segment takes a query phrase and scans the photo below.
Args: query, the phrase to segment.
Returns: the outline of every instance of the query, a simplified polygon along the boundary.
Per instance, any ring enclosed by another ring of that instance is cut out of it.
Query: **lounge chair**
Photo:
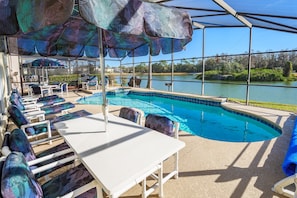
[[[16,92],[12,92],[9,99],[10,103],[19,107],[19,109],[23,111],[24,112],[26,112],[40,110],[40,107],[44,105],[43,104],[37,103],[37,100],[23,101],[20,97]]]
[[[45,197],[49,198],[64,197],[71,197],[78,196],[80,193],[82,197],[96,197],[96,187],[97,185],[93,178],[85,168],[82,164],[70,170],[65,172],[58,176],[53,178],[49,181],[44,184],[40,184],[35,177],[35,174],[39,172],[44,170],[46,168],[42,168],[31,170],[22,153],[18,152],[11,152],[6,158],[4,162],[1,162],[3,166],[2,170],[1,187],[1,192],[3,197]],[[20,181],[22,182],[15,182]]]
[[[144,112],[138,109],[125,107],[122,107],[120,110],[119,117],[121,117],[136,123],[140,125],[143,125]]]
[[[67,157],[73,156],[74,154],[72,150],[65,142],[46,150],[38,154],[35,153],[33,149],[32,144],[36,143],[29,142],[27,138],[25,133],[20,129],[14,129],[11,133],[6,131],[4,138],[3,144],[1,150],[2,156],[7,156],[14,151],[21,152],[31,167],[31,169],[35,169],[44,165],[52,163],[55,161],[63,159]],[[68,165],[73,164],[74,160],[68,160],[70,161],[62,165],[58,165],[47,171],[42,172],[42,173],[37,175],[38,178],[43,176],[47,174],[64,166]],[[37,142],[38,145],[43,142]]]
[[[86,83],[86,87],[88,91],[90,88],[91,87],[95,87],[96,90],[100,89],[99,88],[98,80],[97,76],[91,76],[93,77],[89,77],[88,81]]]
[[[47,106],[64,102],[66,100],[56,95],[52,95],[38,98],[23,98],[18,92],[14,91],[13,91],[10,96],[10,103],[15,105],[19,107],[22,111],[27,112],[29,111],[40,110],[40,107],[45,106]]]
[[[84,110],[82,110],[56,117],[51,120],[45,120],[33,123],[28,119],[25,116],[15,105],[11,105],[8,107],[8,111],[12,120],[17,127],[20,128],[26,132],[28,138],[31,139],[39,136],[46,133],[48,134],[48,138],[52,137],[51,131],[55,128],[53,124],[57,122],[75,118],[90,115],[90,113]]]
[[[283,179],[278,182],[273,186],[272,190],[277,193],[288,197],[297,197],[297,179],[296,181],[297,175],[297,119],[296,117],[294,128],[293,128],[291,140],[282,166],[283,171],[286,175],[287,177]],[[295,191],[293,191],[289,188],[286,188],[294,184],[295,186]]]
[[[178,136],[179,128],[179,122],[173,121],[167,117],[154,114],[148,114],[146,117],[145,123],[145,127],[146,127],[150,128],[167,135],[172,137],[178,139],[179,135]],[[178,177],[178,152],[174,154],[174,170],[172,171],[164,177],[163,178],[162,180],[163,184],[171,178],[173,177],[177,179]]]
[[[65,92],[67,96],[68,94],[68,83],[61,83],[58,88],[54,88],[52,89],[53,93],[58,93],[62,96],[63,96]]]
[[[50,121],[48,120],[44,120],[37,122],[32,123],[29,119],[26,118],[24,114],[20,110],[17,106],[13,105],[10,105],[8,108],[8,112],[10,116],[9,118],[12,119],[13,123],[18,127],[25,131],[28,139],[31,139],[39,137],[40,135],[47,134],[48,138],[51,138],[52,136],[50,124]]]

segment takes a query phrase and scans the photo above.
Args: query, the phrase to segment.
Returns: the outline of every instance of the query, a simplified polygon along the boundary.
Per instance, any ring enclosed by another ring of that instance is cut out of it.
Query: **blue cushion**
[[[58,104],[58,105],[42,107],[41,110],[45,111],[45,114],[53,114],[58,113],[62,111],[67,109],[74,108],[75,106],[74,104],[70,102],[65,102],[67,103]]]
[[[9,140],[10,144],[9,147],[11,151],[17,151],[23,153],[23,156],[24,154],[26,160],[29,161],[36,159],[36,157],[33,149],[24,132],[20,129],[15,129],[11,132]]]
[[[30,169],[22,153],[16,152],[12,152],[7,158],[4,163],[2,172],[1,185],[1,192],[3,197],[16,198],[24,197],[25,198],[38,198],[43,197],[43,195],[41,187],[30,170]]]
[[[146,116],[145,127],[147,127],[155,130],[170,136],[173,137],[174,137],[174,122],[168,118],[164,116],[154,115],[155,114],[150,114]]]
[[[282,168],[284,172],[287,176],[294,175],[297,171],[297,118],[296,118],[294,126],[292,133],[292,135],[288,149],[283,163],[282,166]]]

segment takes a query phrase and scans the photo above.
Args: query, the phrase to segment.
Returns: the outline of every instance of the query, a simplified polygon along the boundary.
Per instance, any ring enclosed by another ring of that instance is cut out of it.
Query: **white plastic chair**
[[[144,113],[143,111],[139,109],[126,107],[122,107],[120,110],[119,117],[121,117],[136,123],[142,126],[143,126]]]
[[[147,127],[153,129],[162,133],[170,136],[177,139],[179,138],[178,132],[179,132],[180,123],[172,120],[164,116],[157,115],[153,114],[148,114],[145,121],[145,127]],[[163,184],[173,177],[176,179],[178,178],[178,152],[174,154],[174,169],[162,179]],[[157,180],[158,176],[154,175],[153,175]]]

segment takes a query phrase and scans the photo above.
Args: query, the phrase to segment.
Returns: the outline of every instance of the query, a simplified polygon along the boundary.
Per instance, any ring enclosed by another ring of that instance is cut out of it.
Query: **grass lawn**
[[[267,108],[281,110],[290,112],[297,113],[297,105],[285,104],[276,103],[266,102],[254,101],[250,100],[248,105],[262,107]],[[236,99],[232,98],[227,99],[229,100],[227,101],[232,102],[238,103],[245,104],[245,100]]]

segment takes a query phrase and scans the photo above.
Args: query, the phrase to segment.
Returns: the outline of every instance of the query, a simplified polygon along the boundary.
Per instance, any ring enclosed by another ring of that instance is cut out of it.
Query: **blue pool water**
[[[280,131],[279,131],[264,123],[249,117],[225,110],[221,107],[201,104],[194,103],[156,96],[144,96],[125,91],[123,92],[108,94],[107,95],[109,105],[115,105],[126,106],[140,109],[144,111],[145,115],[152,113],[166,116],[176,121],[180,122],[180,129],[195,135],[206,138],[216,140],[232,142],[251,142],[267,140],[280,136]],[[91,96],[79,99],[78,102],[84,104],[102,104],[102,97],[100,93]]]

